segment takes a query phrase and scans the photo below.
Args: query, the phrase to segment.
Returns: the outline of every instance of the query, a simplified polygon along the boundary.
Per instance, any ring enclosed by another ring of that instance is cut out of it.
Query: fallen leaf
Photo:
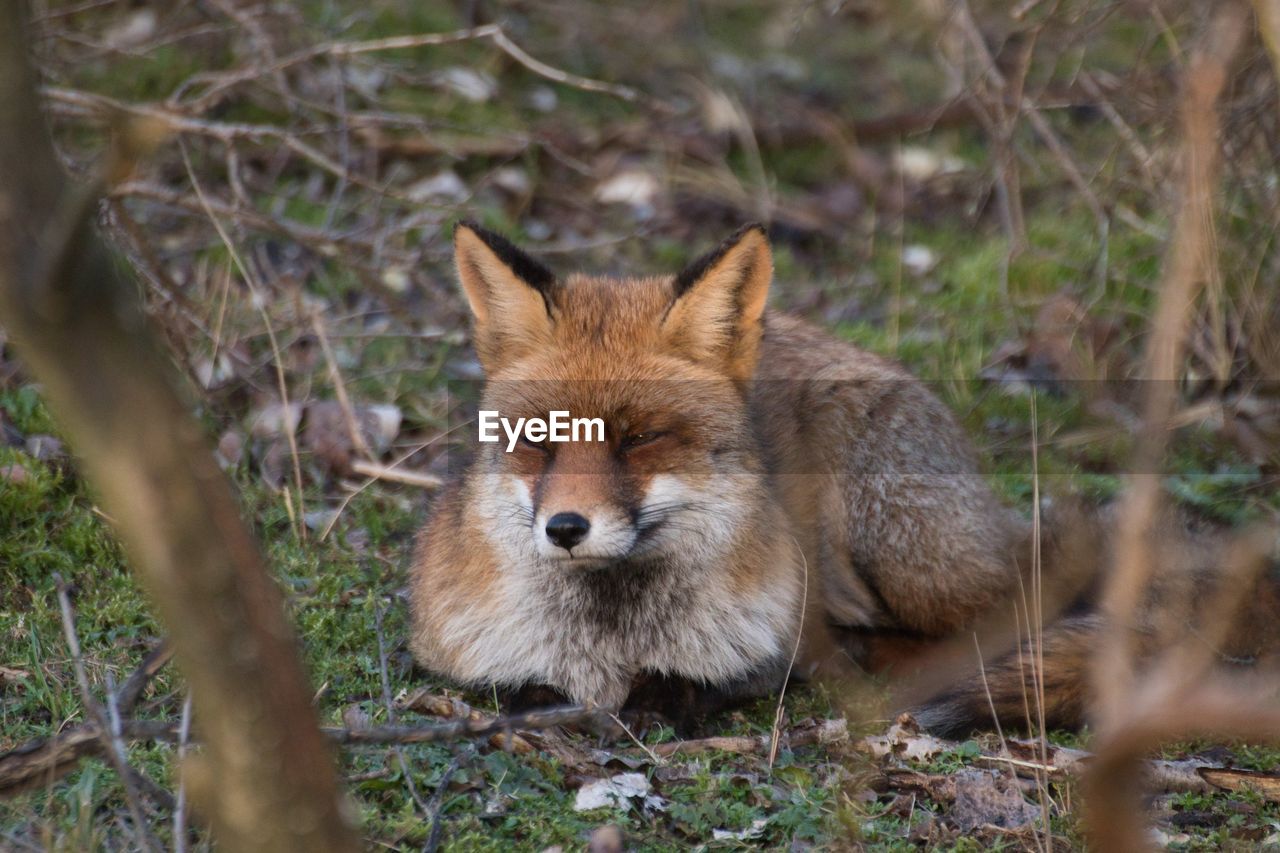
[[[902,714],[884,735],[874,735],[864,738],[863,744],[872,755],[877,757],[894,756],[898,758],[916,761],[925,761],[952,748],[953,744],[923,733],[910,715]]]
[[[602,779],[586,784],[576,792],[574,811],[587,811],[600,808],[626,806],[631,800],[642,799],[646,806],[660,810],[665,807],[665,802],[660,798],[650,794],[650,784],[643,773],[622,773],[606,779]]]
[[[4,666],[0,666],[0,682],[13,682],[25,679],[30,677],[30,673],[24,670]]]
[[[988,825],[1009,829],[1029,826],[1040,818],[1040,808],[1026,800],[1017,784],[1006,775],[987,770],[963,769],[953,775],[955,786],[955,801],[947,816],[964,832]]]
[[[712,834],[714,840],[721,841],[729,840],[746,841],[761,838],[768,823],[768,818],[759,818],[753,820],[749,828],[738,831],[733,831],[722,829],[714,829]]]

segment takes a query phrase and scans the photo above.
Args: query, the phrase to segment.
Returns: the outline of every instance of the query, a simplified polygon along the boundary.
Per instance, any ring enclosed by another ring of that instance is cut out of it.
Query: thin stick
[[[374,479],[400,483],[425,489],[438,489],[445,481],[440,477],[429,473],[399,468],[361,460],[354,460],[351,464],[351,470],[355,473]]]
[[[802,576],[804,581],[800,611],[800,621],[797,627],[797,635],[785,677],[781,686],[770,735],[770,746],[768,756],[768,770],[772,772],[779,746],[781,726],[787,687],[801,643],[803,628],[807,605],[808,579],[809,574],[807,560],[798,541],[792,536],[792,541],[801,557],[804,570]]]
[[[643,751],[656,766],[660,766],[664,763],[661,757],[639,739],[617,714],[611,714],[609,715],[612,720],[631,740],[638,747]]]
[[[1134,682],[1134,616],[1154,570],[1149,539],[1151,526],[1161,501],[1159,469],[1168,441],[1167,427],[1177,402],[1177,378],[1185,346],[1187,317],[1211,251],[1212,185],[1219,157],[1216,103],[1227,81],[1227,68],[1245,35],[1246,19],[1243,7],[1228,2],[1219,6],[1203,45],[1195,51],[1184,79],[1186,93],[1182,107],[1184,178],[1182,197],[1158,302],[1144,356],[1143,430],[1135,453],[1128,488],[1120,507],[1113,573],[1104,591],[1103,604],[1108,617],[1106,634],[1095,669],[1095,689],[1099,702],[1099,723],[1105,728],[1118,726],[1126,714],[1125,687]]]
[[[1034,617],[1028,612],[1029,632],[1034,621],[1035,642],[1034,646],[1033,673],[1035,680],[1037,707],[1037,726],[1042,762],[1047,763],[1048,751],[1045,690],[1043,584],[1041,542],[1042,534],[1040,506],[1041,496],[1040,488],[1038,446],[1039,442],[1037,396],[1033,389],[1030,400],[1031,430],[1031,454],[1033,489],[1032,524],[1032,602],[1034,606]],[[1036,778],[1037,790],[1045,836],[1044,847],[1049,851],[1053,850],[1052,832],[1049,817],[1049,795],[1046,778],[1038,774]],[[1037,846],[1041,845],[1038,835]]]
[[[382,626],[385,611],[380,605],[375,612],[375,631],[379,657],[379,672],[383,703],[389,724],[397,724],[397,717],[391,696],[387,659],[387,655]],[[412,777],[409,766],[399,745],[394,745],[392,750],[400,767],[405,784],[413,800],[426,816],[430,820],[430,809],[419,793]]]
[[[272,351],[278,388],[284,410],[288,411],[290,403],[282,356],[276,335],[267,310],[264,295],[223,225],[209,205],[201,184],[195,174],[186,146],[180,142],[182,157],[189,179],[206,214],[231,256],[250,290],[263,321]],[[306,525],[302,521],[305,511],[305,502],[299,454],[294,425],[287,415],[283,420],[291,458],[293,473],[298,496],[298,505],[296,513],[292,511],[291,503],[286,492],[286,508],[290,510],[290,519],[295,521],[294,535],[304,542],[307,538]]]
[[[629,102],[642,102],[661,109],[670,109],[665,103],[627,86],[587,78],[558,69],[530,55],[510,39],[499,24],[487,25],[448,32],[399,36],[352,42],[330,42],[303,50],[264,66],[257,66],[220,75],[199,75],[181,86],[171,99],[174,104],[200,112],[207,110],[231,87],[256,79],[277,74],[291,67],[326,56],[347,57],[371,53],[410,49],[486,39],[528,70],[551,81],[590,92],[610,95]],[[210,80],[215,83],[197,97],[185,102],[175,101],[190,84]]]
[[[179,737],[177,753],[177,763],[179,770],[179,781],[173,819],[174,849],[175,853],[186,853],[188,842],[186,830],[186,808],[187,802],[185,778],[182,773],[182,768],[187,752],[190,731],[191,713],[191,696],[189,691],[184,700],[179,729]]]
[[[386,726],[363,729],[327,728],[321,730],[334,742],[343,745],[377,745],[437,742],[469,738],[485,738],[510,731],[551,728],[564,725],[600,722],[600,711],[582,706],[565,706],[537,710],[489,719],[476,720],[466,719],[420,726]]]
[[[93,719],[104,748],[120,779],[125,792],[127,805],[133,824],[133,832],[140,847],[150,851],[161,849],[149,832],[133,780],[133,771],[127,761],[126,753],[120,733],[119,718],[114,715],[110,722],[104,716],[101,708],[94,698],[83,661],[81,648],[75,626],[74,614],[65,582],[60,574],[55,573],[54,577],[65,638],[72,658],[73,668],[86,713]]]
[[[430,827],[427,840],[423,848],[423,853],[435,853],[439,846],[443,825],[440,813],[442,809],[444,796],[453,775],[459,768],[464,759],[464,755],[459,751],[441,775],[439,783],[428,804]]]

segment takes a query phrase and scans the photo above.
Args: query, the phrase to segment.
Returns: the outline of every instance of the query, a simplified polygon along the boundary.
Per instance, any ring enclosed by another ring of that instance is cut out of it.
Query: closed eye
[[[635,433],[624,436],[620,444],[620,449],[625,452],[651,443],[668,435],[668,433],[659,431]]]
[[[549,443],[545,440],[536,442],[529,439],[525,434],[521,434],[519,441],[522,446],[528,447],[546,453],[550,450]]]

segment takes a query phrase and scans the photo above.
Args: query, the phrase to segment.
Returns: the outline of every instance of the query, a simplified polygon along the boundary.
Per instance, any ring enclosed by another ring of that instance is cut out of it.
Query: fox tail
[[[948,688],[911,712],[923,729],[944,736],[962,736],[976,728],[990,727],[993,717],[1003,725],[1031,730],[1049,728],[1075,729],[1083,725],[1088,708],[1090,661],[1099,644],[1103,621],[1098,613],[1064,617],[1046,627],[1041,638],[1034,642],[1028,642],[974,673],[973,677]]]

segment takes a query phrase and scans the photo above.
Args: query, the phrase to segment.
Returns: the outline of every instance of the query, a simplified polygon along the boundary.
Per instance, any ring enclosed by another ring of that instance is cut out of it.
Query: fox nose
[[[551,517],[546,524],[546,534],[552,543],[567,550],[571,549],[585,539],[590,529],[590,523],[586,518],[577,513],[569,512],[561,512]]]

